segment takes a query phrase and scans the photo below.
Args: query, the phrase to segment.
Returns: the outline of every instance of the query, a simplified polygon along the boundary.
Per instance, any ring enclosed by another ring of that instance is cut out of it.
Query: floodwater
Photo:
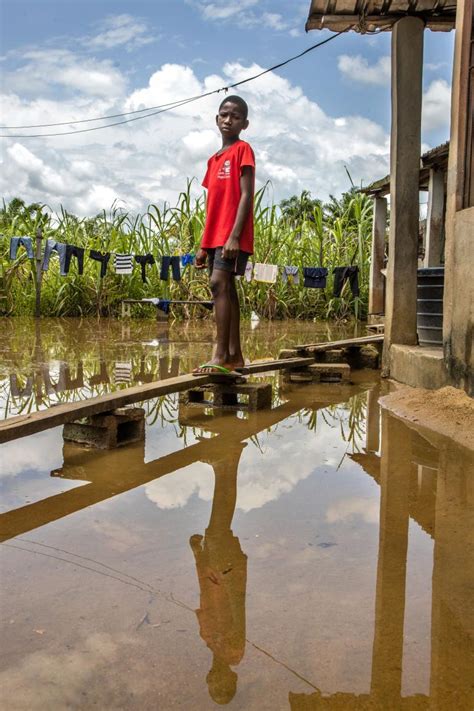
[[[353,384],[289,385],[273,377],[274,407],[257,413],[222,413],[180,405],[176,396],[147,402],[146,441],[109,452],[87,449],[63,441],[60,427],[1,446],[0,473],[3,490],[0,523],[2,650],[0,673],[2,707],[10,710],[115,709],[214,709],[221,705],[244,711],[310,711],[333,709],[471,711],[474,705],[473,581],[474,461],[472,452],[396,418],[378,407],[380,383],[372,371],[355,372]],[[182,373],[209,356],[211,332],[209,325],[167,326],[150,322],[47,322],[41,323],[4,321],[0,337],[3,416],[45,407],[66,398],[77,399],[160,376],[167,377],[174,366]],[[348,334],[310,324],[282,323],[246,328],[247,356],[253,359],[277,353],[284,346]]]

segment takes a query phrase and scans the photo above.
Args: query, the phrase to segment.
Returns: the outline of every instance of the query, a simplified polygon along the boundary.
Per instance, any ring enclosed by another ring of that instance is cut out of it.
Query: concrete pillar
[[[383,365],[383,375],[389,375],[389,353],[392,343],[415,345],[417,341],[416,325],[417,263],[419,220],[419,179],[421,144],[422,65],[423,59],[423,40],[424,24],[421,19],[408,16],[396,22],[392,34],[392,124],[391,129],[390,214],[389,255],[387,274],[386,298],[385,343]]]
[[[445,172],[431,168],[429,176],[428,203],[424,265],[424,267],[433,267],[440,266],[442,261],[444,242],[444,219],[445,197]]]
[[[474,470],[474,456],[472,452],[449,442],[441,451],[440,464],[437,480],[434,559],[432,582],[432,617],[430,698],[433,709],[473,709],[474,695],[472,680],[474,665],[474,609],[472,603],[472,581],[474,577],[474,561],[471,544],[474,520],[474,488],[471,475]]]
[[[369,307],[368,311],[369,315],[379,315],[384,313],[384,278],[381,272],[384,265],[385,237],[387,222],[387,199],[383,197],[374,197],[374,204],[370,271],[369,284]]]
[[[371,692],[375,708],[380,702],[380,708],[393,709],[400,707],[401,697],[404,620],[409,517],[409,480],[411,468],[411,440],[406,425],[383,409],[382,411],[381,493],[380,506],[380,523],[375,612],[375,626],[372,659],[372,671]]]
[[[472,277],[472,264],[474,224],[474,206],[470,207],[465,195],[466,186],[465,175],[466,161],[473,149],[473,131],[469,132],[469,121],[472,117],[469,112],[469,97],[474,87],[471,66],[471,53],[474,39],[473,12],[472,0],[457,0],[456,27],[451,105],[451,121],[446,210],[445,273],[444,296],[443,339],[445,362],[452,384],[464,388],[470,395],[474,394],[474,349],[472,344],[474,328],[474,281]]]

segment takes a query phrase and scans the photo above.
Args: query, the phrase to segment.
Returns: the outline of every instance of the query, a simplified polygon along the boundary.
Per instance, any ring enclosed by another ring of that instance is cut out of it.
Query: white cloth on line
[[[278,274],[278,265],[269,264],[263,263],[255,263],[254,268],[254,280],[258,281],[272,284],[276,282]]]
[[[115,254],[115,270],[116,274],[127,275],[132,274],[133,270],[133,254]]]

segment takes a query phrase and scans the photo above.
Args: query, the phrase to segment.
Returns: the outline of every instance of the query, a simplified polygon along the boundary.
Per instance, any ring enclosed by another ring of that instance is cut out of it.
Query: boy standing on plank
[[[240,133],[248,127],[248,106],[240,96],[229,96],[221,104],[215,121],[222,137],[222,148],[209,159],[203,185],[208,190],[205,226],[200,248],[196,256],[196,266],[203,269],[207,262],[210,278],[210,285],[214,300],[217,334],[213,359],[193,370],[193,374],[228,374],[236,368],[243,367],[244,363],[240,340],[240,308],[235,283],[235,275],[243,276],[248,259],[253,250],[253,200],[255,176],[255,158],[251,146],[240,138]]]

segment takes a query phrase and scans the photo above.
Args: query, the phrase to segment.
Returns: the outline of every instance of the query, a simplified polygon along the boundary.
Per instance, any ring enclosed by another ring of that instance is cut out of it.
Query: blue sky
[[[212,89],[245,77],[297,53],[331,33],[303,32],[310,0],[119,0],[14,0],[2,0],[2,124],[15,125],[71,120],[137,109]],[[323,198],[348,188],[346,164],[355,182],[365,184],[388,172],[390,109],[390,33],[371,36],[347,33],[296,62],[247,86],[240,93],[250,102],[250,128],[244,137],[256,148],[258,184],[271,180],[274,200],[306,189]],[[213,123],[216,96],[161,116],[96,132],[56,138],[2,138],[2,196],[17,195],[86,214],[107,208],[116,197],[132,210],[142,210],[149,202],[174,201],[189,177],[202,177],[206,159],[220,145]],[[423,148],[433,147],[449,137],[449,93],[454,33],[426,33],[425,40]]]

